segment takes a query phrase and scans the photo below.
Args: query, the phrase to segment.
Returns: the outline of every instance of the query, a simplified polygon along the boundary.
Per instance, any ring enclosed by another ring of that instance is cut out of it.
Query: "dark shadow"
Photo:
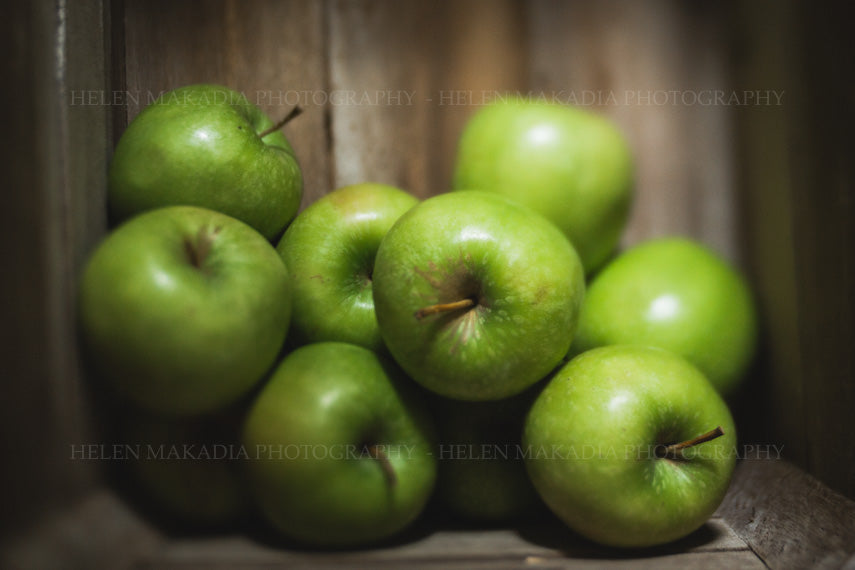
[[[522,527],[516,530],[520,537],[533,544],[561,552],[564,556],[585,559],[631,559],[656,557],[681,553],[704,546],[722,538],[722,531],[708,522],[692,533],[681,539],[664,545],[644,548],[619,548],[602,546],[577,534],[553,517],[554,520],[544,520],[535,525]]]

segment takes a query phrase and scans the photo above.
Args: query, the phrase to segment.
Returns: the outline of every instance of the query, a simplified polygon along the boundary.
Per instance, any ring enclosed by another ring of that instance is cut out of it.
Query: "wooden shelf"
[[[8,543],[0,567],[15,568],[39,567],[180,569],[259,568],[287,567],[292,568],[589,568],[828,568],[855,567],[855,503],[832,491],[791,464],[781,460],[744,460],[739,464],[727,498],[712,518],[695,533],[677,542],[657,548],[641,550],[607,549],[582,539],[551,518],[516,528],[482,529],[437,527],[422,523],[394,543],[379,548],[345,551],[311,551],[278,544],[275,537],[256,533],[203,536],[169,536],[153,528],[109,490],[97,492],[73,508]]]

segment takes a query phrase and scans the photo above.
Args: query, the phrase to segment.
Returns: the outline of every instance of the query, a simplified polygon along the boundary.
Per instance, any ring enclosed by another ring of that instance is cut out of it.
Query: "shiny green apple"
[[[281,132],[275,131],[262,136],[274,123],[242,94],[222,86],[201,84],[183,87],[163,94],[137,116],[129,125],[118,142],[110,165],[108,194],[110,211],[115,219],[122,220],[143,211],[170,205],[194,205],[219,211],[244,221],[270,240],[277,238],[297,213],[302,195],[302,174],[292,147]]]
[[[374,261],[381,239],[401,215],[418,203],[416,198],[399,189],[381,184],[365,183],[340,188],[321,198],[301,213],[289,227],[277,247],[292,277],[294,306],[292,317],[293,332],[299,342],[342,341],[380,350],[383,346],[374,310],[372,287]]]
[[[699,528],[715,511],[727,491],[736,460],[736,433],[729,409],[705,376],[683,358],[659,348],[616,345],[591,350],[573,359],[556,374],[536,400],[527,417],[522,443],[527,452],[526,464],[531,480],[544,501],[571,529],[592,540],[609,546],[642,547],[666,543],[682,537]]]
[[[187,206],[176,206],[145,212],[121,225],[102,242],[92,254],[84,270],[79,295],[79,315],[83,340],[92,365],[118,392],[141,407],[155,412],[188,415],[212,412],[225,407],[246,394],[273,365],[286,336],[290,318],[290,283],[286,268],[270,243],[251,227],[231,217],[206,209]]]
[[[519,97],[501,98],[478,111],[466,125],[459,143],[453,180],[453,188],[490,190],[506,195],[534,209],[555,223],[575,245],[587,273],[592,273],[602,265],[616,248],[627,220],[631,203],[633,180],[633,166],[629,147],[619,130],[607,119],[579,108]]]
[[[366,348],[335,341],[302,346],[287,356],[252,405],[244,427],[243,442],[250,455],[246,473],[258,507],[275,528],[288,538],[312,545],[343,547],[376,542],[398,533],[418,517],[432,492],[436,474],[433,427],[428,414],[411,390],[415,388],[393,364]]]
[[[563,359],[573,339],[584,292],[583,268],[571,244],[556,227],[538,214],[494,193],[470,191],[448,193],[429,198],[403,215],[382,240],[374,267],[374,300],[379,327],[387,348],[404,370],[419,383],[442,396],[464,400],[497,400],[517,394],[546,376]]]
[[[730,395],[741,382],[754,354],[757,334],[756,310],[746,281],[738,272],[707,247],[686,238],[662,238],[640,244],[624,252],[599,273],[590,284],[582,312],[577,339],[572,349],[576,353],[602,345],[631,343],[658,346],[682,355],[699,368],[723,395]]]

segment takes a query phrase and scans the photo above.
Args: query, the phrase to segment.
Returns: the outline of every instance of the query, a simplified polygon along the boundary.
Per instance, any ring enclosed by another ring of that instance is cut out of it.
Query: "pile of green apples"
[[[334,190],[300,212],[303,176],[290,144],[277,125],[239,93],[215,85],[192,85],[165,94],[134,119],[117,144],[109,173],[109,209],[117,225],[92,254],[83,274],[78,303],[82,338],[94,372],[130,410],[124,414],[123,441],[138,444],[133,479],[149,497],[187,520],[219,524],[257,512],[288,540],[326,548],[376,544],[403,531],[431,505],[464,519],[502,523],[551,510],[575,532],[607,546],[636,547],[672,542],[702,526],[724,497],[736,460],[736,431],[726,401],[743,379],[755,346],[755,312],[745,279],[707,247],[685,238],[660,238],[616,252],[632,202],[633,166],[627,143],[610,121],[580,109],[519,98],[502,99],[480,109],[467,124],[459,143],[452,190],[421,201],[399,188],[368,182]]]

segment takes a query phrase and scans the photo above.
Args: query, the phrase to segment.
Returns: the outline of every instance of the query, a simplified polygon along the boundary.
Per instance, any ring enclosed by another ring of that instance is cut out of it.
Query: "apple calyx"
[[[397,477],[389,458],[382,448],[382,447],[376,444],[364,445],[364,453],[373,459],[379,462],[390,486],[394,487],[397,483]]]
[[[414,315],[417,320],[421,320],[427,316],[474,307],[476,304],[475,300],[471,298],[465,298],[460,300],[448,303],[444,303],[427,306],[420,309],[415,312]]]
[[[681,452],[685,449],[716,439],[724,435],[724,432],[719,425],[716,428],[698,436],[685,441],[664,446],[658,446],[655,450],[655,454],[657,458],[662,458],[677,459],[682,458]]]
[[[204,263],[211,251],[215,238],[222,228],[218,225],[212,229],[204,226],[199,229],[194,239],[188,238],[184,238],[184,248],[189,262],[196,268],[200,270],[204,269]]]
[[[296,105],[285,117],[275,124],[258,134],[259,138],[263,139],[266,136],[280,129],[293,119],[302,113],[302,108]]]

